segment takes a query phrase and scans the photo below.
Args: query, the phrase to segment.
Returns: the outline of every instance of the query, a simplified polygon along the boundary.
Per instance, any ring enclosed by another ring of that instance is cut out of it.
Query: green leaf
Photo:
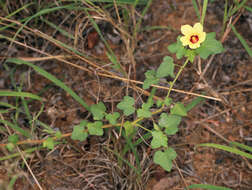
[[[185,54],[186,52],[186,48],[185,50],[184,46],[182,46],[182,43],[181,45],[178,49],[177,53],[176,54],[177,59],[181,59]]]
[[[127,121],[126,121],[123,126],[124,126],[125,130],[126,136],[128,136],[134,133],[135,129],[131,122]]]
[[[225,187],[212,185],[206,184],[193,184],[187,187],[187,188],[191,189],[195,189],[195,188],[199,189],[198,188],[202,189],[213,190],[232,190],[232,189]]]
[[[175,151],[171,148],[169,148],[164,151],[159,151],[155,152],[154,157],[154,163],[158,164],[159,165],[164,169],[169,172],[171,171],[172,165],[172,160],[174,160],[175,159],[177,155]]]
[[[201,58],[205,59],[208,58],[209,55],[216,54],[220,53],[224,51],[224,49],[221,43],[215,39],[215,33],[213,32],[211,33],[207,33],[206,36],[206,40],[202,43],[200,47],[196,49],[196,53],[198,53],[199,54]]]
[[[93,123],[88,123],[87,125],[89,134],[92,135],[102,136],[104,132],[103,131],[103,127],[102,129],[103,123],[101,121],[97,121]]]
[[[15,144],[19,141],[19,136],[16,134],[12,134],[14,135],[10,135],[8,138],[8,142]]]
[[[138,109],[137,112],[137,116],[140,117],[146,118],[150,118],[152,114],[149,110],[143,109]]]
[[[101,102],[97,103],[99,104],[93,104],[90,109],[91,112],[93,116],[94,120],[102,120],[104,117],[106,110],[106,109],[105,105]]]
[[[179,125],[181,121],[181,117],[176,115],[167,115],[166,113],[162,113],[159,120],[159,124],[160,126],[165,128],[165,132],[167,135],[171,135],[175,134],[178,130],[178,125]]]
[[[111,125],[115,125],[117,122],[117,120],[120,116],[121,115],[117,112],[113,112],[115,113],[109,114],[106,115],[106,119],[108,120]]]
[[[172,53],[176,53],[177,51],[177,42],[174,43],[168,46],[168,50]]]
[[[50,150],[54,149],[55,143],[53,139],[54,138],[48,137],[43,143],[43,147],[50,149]]]
[[[84,141],[88,137],[88,133],[84,131],[86,129],[84,128],[87,124],[87,121],[83,120],[79,125],[74,126],[73,131],[71,137],[74,140]]]
[[[164,146],[162,147],[167,147],[168,145],[168,139],[166,135],[165,134],[164,135],[162,131],[153,131],[152,134],[153,138],[151,142],[151,146],[153,149],[158,148]]]
[[[167,159],[174,160],[177,156],[176,151],[172,148],[170,147],[165,150],[166,156],[169,158]]]
[[[158,69],[157,70],[156,77],[161,78],[169,76],[169,75],[174,78],[175,77],[174,72],[174,67],[173,58],[169,56],[165,56],[162,63],[160,65]]]
[[[63,134],[59,131],[58,130],[55,134],[55,136],[57,139],[61,139],[62,135]]]
[[[163,103],[163,101],[161,100],[157,100],[156,103],[157,107],[161,107]]]
[[[170,97],[166,97],[164,101],[164,103],[167,107],[168,106],[172,103],[172,99]]]
[[[152,99],[150,99],[150,101],[149,99],[147,103],[143,103],[142,106],[143,109],[145,110],[149,110],[154,103]]]
[[[147,102],[148,103],[143,103],[142,105],[142,109],[138,109],[137,112],[138,117],[150,118],[152,114],[149,109],[150,109],[153,104],[154,104],[153,99],[151,99],[150,96]]]
[[[187,116],[187,111],[185,107],[184,108],[184,104],[180,103],[176,103],[172,109],[171,110],[171,114],[182,116]]]
[[[172,161],[166,157],[166,154],[162,151],[158,151],[154,153],[154,160],[153,158],[154,163],[155,163],[159,165],[165,170],[169,172],[171,171],[172,165]]]
[[[161,130],[157,124],[155,123],[153,123],[154,129],[157,131],[161,131]]]
[[[124,96],[123,102],[122,100],[118,105],[117,103],[117,108],[124,111],[122,112],[127,116],[128,116],[134,113],[135,112],[135,108],[133,107],[134,103],[134,98],[133,98],[129,96]]]
[[[147,89],[152,85],[157,84],[159,82],[159,78],[156,77],[156,72],[153,70],[149,70],[146,72],[145,73],[146,80],[145,78],[143,85],[143,89]]]
[[[196,56],[195,50],[187,49],[185,55],[185,57],[188,57],[190,62],[193,63],[194,62],[195,54]]]
[[[185,47],[183,46],[181,40],[180,42],[180,37],[182,36],[178,36],[177,38],[177,42],[168,46],[168,50],[172,53],[176,53],[177,60],[178,59],[180,59],[185,55],[186,51]]]
[[[7,150],[8,149],[11,153],[15,147],[16,146],[12,143],[8,143],[6,146]]]

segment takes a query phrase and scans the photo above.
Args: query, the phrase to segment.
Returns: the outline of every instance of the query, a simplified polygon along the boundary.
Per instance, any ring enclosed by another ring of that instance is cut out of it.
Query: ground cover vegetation
[[[1,1],[0,28],[1,52],[0,89],[0,189],[153,189],[157,190],[172,189],[252,189],[252,150],[251,146],[252,122],[251,86],[252,60],[251,40],[252,30],[252,3],[246,0],[225,0],[221,1],[209,0],[158,1],[146,0],[86,0],[64,1],[6,1]]]

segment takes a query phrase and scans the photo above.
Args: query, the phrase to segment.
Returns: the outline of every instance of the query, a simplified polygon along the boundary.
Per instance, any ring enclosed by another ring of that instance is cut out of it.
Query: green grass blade
[[[33,120],[32,119],[32,116],[29,110],[28,104],[24,97],[21,97],[21,101],[26,115],[29,121]],[[18,91],[21,92],[21,88],[18,88]]]
[[[111,152],[115,155],[121,160],[126,163],[129,167],[135,171],[135,173],[139,175],[140,176],[141,175],[140,171],[135,168],[131,163],[126,160],[118,153],[112,150],[107,147],[104,148]]]
[[[37,100],[42,101],[42,98],[38,96],[31,93],[25,92],[8,91],[6,91],[0,90],[0,96],[5,96],[18,97],[29,98]]]
[[[238,10],[244,6],[247,1],[248,0],[244,0],[239,4],[237,5],[239,6],[237,6],[232,10],[231,15],[234,15]]]
[[[76,54],[84,57],[87,58],[87,56],[77,50],[70,46],[64,43],[49,36],[47,36],[49,41],[50,41],[58,45],[58,46],[62,46],[62,47],[67,49],[68,50],[72,51],[73,53],[77,53]]]
[[[232,15],[232,13],[231,15],[234,5],[230,5],[229,9],[228,7],[228,12],[227,13],[229,19]]]
[[[208,0],[203,0],[203,5],[201,18],[200,22],[204,27],[204,21],[206,13],[208,2]]]
[[[210,190],[232,190],[232,189],[225,187],[212,185],[206,184],[193,184],[187,187],[188,188],[190,189],[195,188],[200,188]]]
[[[6,2],[2,0],[0,0],[0,7],[2,11],[3,12],[8,14],[8,11],[7,4],[8,6],[7,2]]]
[[[223,145],[216,144],[212,143],[203,143],[205,144],[200,144],[196,146],[201,146],[215,148],[229,152],[235,154],[246,157],[247,158],[252,159],[252,154],[247,153],[239,150],[236,148]]]
[[[18,179],[18,175],[13,175],[15,176],[12,176],[10,181],[7,187],[7,190],[13,190],[13,188],[15,184],[17,179]]]
[[[29,109],[27,102],[22,96],[21,98],[22,104],[26,115],[30,123],[32,120],[32,116]]]
[[[175,29],[169,26],[144,26],[146,27],[142,27],[140,30],[140,32],[148,31],[157,30],[168,30],[175,31]]]
[[[135,9],[136,6],[139,2],[139,0],[135,0],[133,5]]]
[[[5,18],[9,18],[15,15],[21,11],[25,9],[31,5],[35,3],[32,2],[27,4],[26,4],[22,7],[16,10],[5,17]]]
[[[225,0],[225,5],[224,12],[223,21],[222,25],[221,36],[223,36],[226,25],[226,23],[228,19],[228,0]]]
[[[150,133],[146,133],[146,134],[141,137],[143,138],[138,138],[138,140],[136,140],[135,144],[134,142],[134,147],[136,147],[140,144],[145,140],[147,140],[152,137],[152,134]],[[125,155],[130,149],[130,147],[126,145],[123,150],[122,153],[122,155]]]
[[[252,12],[252,8],[247,6],[244,6],[245,9],[251,12]]]
[[[7,60],[7,62],[11,62],[19,65],[23,64],[27,65],[31,67],[39,74],[51,81],[56,85],[63,89],[64,90],[71,95],[73,99],[74,99],[82,105],[85,109],[89,111],[90,109],[90,108],[86,102],[81,98],[71,89],[58,79],[54,76],[49,73],[43,69],[29,62],[22,60],[14,58],[11,58]]]
[[[237,38],[238,38],[245,49],[249,55],[251,58],[252,56],[252,48],[251,50],[244,38],[239,34],[234,26],[232,26],[232,29]]]
[[[0,156],[0,161],[2,161],[6,160],[20,156],[20,155],[19,151],[18,153],[16,153],[9,155],[1,157]],[[24,153],[31,153],[37,150],[39,150],[43,148],[41,145],[40,147],[36,147],[32,148],[22,151]]]
[[[47,132],[49,134],[54,134],[55,133],[54,129],[45,123],[41,121],[37,120],[36,122],[39,126],[43,127],[43,131]]]
[[[195,10],[197,16],[200,21],[200,12],[198,7],[197,2],[196,0],[192,0],[192,3]]]
[[[44,109],[44,105],[43,103],[39,111],[33,118],[33,122],[37,121],[40,115],[43,113]]]
[[[1,27],[0,26],[0,31],[3,31],[9,28],[9,27],[13,27],[17,24],[16,23],[12,23],[5,26]],[[26,21],[28,19],[26,18],[18,21],[21,23],[22,23]]]
[[[136,4],[137,1],[137,5],[142,4],[140,5],[145,4],[147,4],[148,0],[116,0],[116,3],[119,4],[128,4],[132,5]],[[114,0],[88,0],[94,3],[114,3]]]
[[[131,150],[134,155],[135,159],[136,159],[136,163],[137,167],[141,174],[141,172],[140,161],[139,156],[137,152],[136,148],[133,143],[132,140],[132,138],[131,137],[127,137],[124,131],[123,130],[123,135],[126,140],[127,145]],[[123,154],[122,156],[124,156]]]
[[[52,42],[59,46],[60,46],[67,49],[76,54],[84,57],[87,59],[89,58],[88,56],[82,53],[70,46],[66,44],[64,44],[64,43],[49,36],[46,36],[47,40]],[[14,39],[12,38],[10,38],[0,34],[0,39],[5,39],[11,42],[14,42]],[[0,32],[2,29],[4,28],[0,28]]]
[[[51,22],[46,19],[41,18],[41,20],[53,28],[58,31],[63,35],[69,38],[74,40],[75,39],[73,35],[72,35],[66,31],[62,29],[58,26]]]
[[[0,102],[0,106],[12,109],[18,109],[18,108],[12,105],[5,102]]]
[[[24,136],[26,137],[30,137],[31,136],[29,131],[23,129],[19,127],[19,126],[12,123],[8,121],[0,119],[0,123],[4,123],[3,124],[8,126],[12,128],[14,130],[20,133]]]
[[[8,110],[0,110],[0,113],[3,114],[8,113],[10,111]]]
[[[206,99],[202,97],[198,97],[194,99],[189,103],[185,106],[187,112],[191,110],[193,108],[200,103]]]
[[[85,11],[89,18],[89,19],[97,33],[99,34],[99,36],[105,45],[109,52],[110,53],[106,55],[110,55],[107,57],[111,60],[114,65],[115,63],[116,69],[117,67],[120,71],[121,72],[126,76],[127,76],[127,73],[125,73],[122,67],[118,61],[113,51],[109,45],[106,40],[103,36],[101,31],[100,30],[98,25],[97,24],[87,11]]]
[[[0,125],[0,133],[2,133],[7,132],[8,134],[8,132],[7,129]]]
[[[141,14],[141,16],[138,21],[134,30],[134,33],[133,34],[135,40],[137,36],[138,31],[139,32],[141,24],[142,24],[142,17],[143,19],[145,15],[150,7],[152,3],[152,0],[148,0],[148,2],[145,7]]]
[[[248,151],[252,153],[252,147],[246,145],[236,142],[230,142],[230,144],[240,148]]]
[[[13,38],[14,41],[16,38],[16,37],[24,27],[25,26],[33,19],[46,14],[57,11],[63,9],[70,9],[70,10],[74,9],[74,4],[69,4],[71,5],[59,6],[55,7],[46,9],[44,9],[38,12],[27,19],[22,26],[18,29]]]
[[[22,30],[25,25],[27,25],[27,23],[33,19],[48,13],[56,11],[61,9],[65,9],[76,10],[83,9],[79,6],[78,5],[74,6],[72,4],[70,5],[64,6],[51,8],[47,9],[43,9],[47,11],[41,11],[30,17],[27,17],[25,18],[17,21],[20,23],[24,23],[24,25],[20,28],[19,29],[17,33],[13,39],[15,39],[15,38],[20,31]],[[9,24],[0,28],[0,31],[4,30],[8,28],[16,25],[16,23],[13,23]]]

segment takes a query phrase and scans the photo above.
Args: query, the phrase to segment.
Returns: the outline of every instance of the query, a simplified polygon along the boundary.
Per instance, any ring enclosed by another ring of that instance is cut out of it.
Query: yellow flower
[[[195,23],[193,27],[189,25],[185,25],[181,26],[181,31],[184,36],[181,37],[180,40],[181,41],[183,46],[185,46],[190,45],[188,46],[192,49],[195,49],[199,47],[202,42],[205,41],[206,35],[205,31],[204,33],[203,30],[203,26],[199,23]]]

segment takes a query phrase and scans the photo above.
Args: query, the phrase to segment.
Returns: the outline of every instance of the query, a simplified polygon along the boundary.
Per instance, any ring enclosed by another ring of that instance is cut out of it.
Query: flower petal
[[[204,32],[203,31],[203,27],[201,23],[195,23],[193,27],[189,25],[185,25],[181,26],[181,31],[184,36],[180,38],[180,42],[181,41],[183,46],[185,46],[189,45],[190,48],[193,49],[199,48],[202,42],[205,41],[206,37],[206,33]],[[195,40],[190,39],[193,37],[194,37],[195,36],[199,39]]]
[[[203,32],[203,25],[202,27],[201,23],[195,23],[193,27],[194,31],[197,31],[199,33]]]
[[[204,32],[203,32],[199,34],[199,43],[201,43],[205,41],[206,37],[206,33]]]
[[[193,28],[189,25],[183,25],[182,24],[181,29],[182,34],[186,35],[190,35],[191,32]]]
[[[182,36],[180,39],[180,41],[181,41],[183,46],[189,45],[190,42],[186,36]]]
[[[189,46],[191,49],[195,49],[199,47],[200,47],[200,43],[194,43],[196,44],[190,43]]]

